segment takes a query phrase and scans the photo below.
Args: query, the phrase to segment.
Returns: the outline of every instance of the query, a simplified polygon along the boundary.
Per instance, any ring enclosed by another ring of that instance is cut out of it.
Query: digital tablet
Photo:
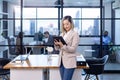
[[[62,45],[67,45],[65,41],[62,36],[54,36],[53,39],[59,41],[60,41],[64,44]]]

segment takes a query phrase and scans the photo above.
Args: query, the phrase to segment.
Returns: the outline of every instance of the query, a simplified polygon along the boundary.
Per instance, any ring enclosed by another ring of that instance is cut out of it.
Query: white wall
[[[115,44],[120,44],[120,19],[119,20],[115,20]],[[120,18],[120,13],[120,9],[115,9],[115,16],[116,14],[115,18]]]

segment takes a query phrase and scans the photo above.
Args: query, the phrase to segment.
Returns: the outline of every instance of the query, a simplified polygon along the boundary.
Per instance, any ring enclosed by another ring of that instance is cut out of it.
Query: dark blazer
[[[53,36],[51,35],[49,35],[49,37],[47,43],[44,44],[53,46],[54,44]]]

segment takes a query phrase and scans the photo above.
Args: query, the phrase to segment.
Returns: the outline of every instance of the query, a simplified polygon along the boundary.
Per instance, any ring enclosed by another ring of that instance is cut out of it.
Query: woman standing
[[[60,70],[61,80],[71,80],[75,69],[76,67],[76,50],[78,46],[79,42],[79,35],[78,33],[74,31],[74,24],[71,16],[65,16],[62,20],[61,26],[62,30],[62,32],[60,36],[62,36],[65,41],[66,41],[67,45],[63,45],[61,41],[54,40],[55,48],[55,49],[59,49],[60,51]]]

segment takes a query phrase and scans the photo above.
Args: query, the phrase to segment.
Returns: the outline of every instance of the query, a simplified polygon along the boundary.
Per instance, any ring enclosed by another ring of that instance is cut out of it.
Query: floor
[[[105,66],[105,70],[120,70],[120,63],[107,63]]]
[[[99,78],[99,80],[120,80],[120,74],[103,74],[98,76]],[[84,80],[85,76],[83,73],[82,78],[82,80]],[[95,80],[97,79],[93,79],[96,77],[92,77],[94,78],[89,80]],[[2,80],[1,77],[0,80]]]
[[[98,76],[99,78],[99,80],[120,80],[120,74],[103,74]],[[84,80],[85,76],[84,74],[82,77],[82,80]],[[96,80],[94,76],[93,79],[89,79],[92,80]]]

